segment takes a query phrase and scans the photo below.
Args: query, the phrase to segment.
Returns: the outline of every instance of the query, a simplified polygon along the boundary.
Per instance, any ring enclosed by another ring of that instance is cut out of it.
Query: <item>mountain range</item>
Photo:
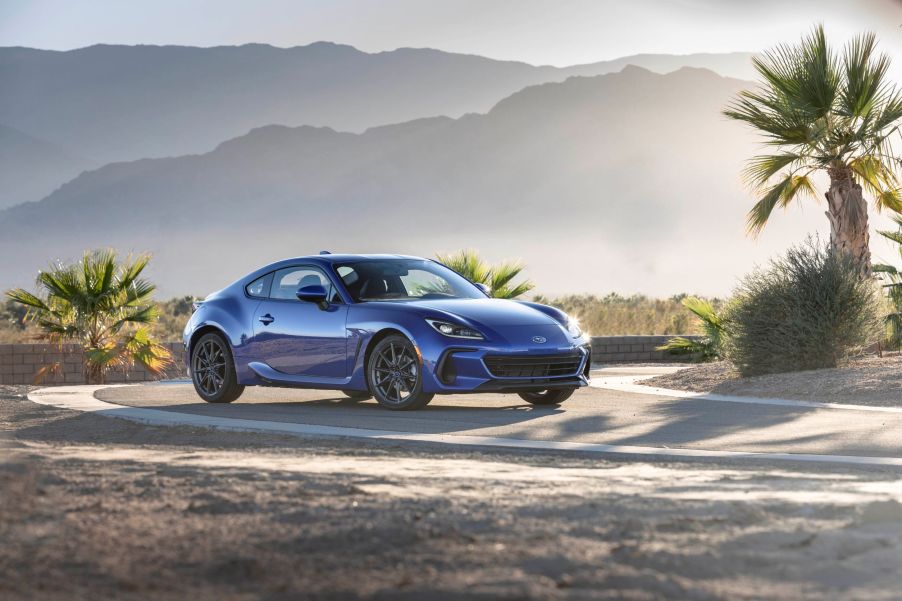
[[[709,67],[729,76],[749,72],[748,54],[642,55],[578,66],[560,68],[424,49],[403,48],[387,52],[367,53],[346,45],[321,42],[299,47],[279,48],[262,44],[205,48],[192,47],[98,45],[71,51],[53,51],[14,47],[0,48],[0,123],[75,150],[85,156],[104,162],[205,152],[220,142],[268,124],[328,126],[347,131],[361,131],[367,127],[438,115],[456,117],[469,112],[485,112],[500,99],[532,84],[563,80],[574,75],[595,75],[617,71],[629,63],[664,73],[685,66]]]
[[[81,171],[100,165],[95,162],[76,155],[70,151],[54,143],[34,137],[14,128],[0,125],[0,205],[0,209],[27,200],[37,200],[49,195],[55,188],[78,175]]]
[[[522,256],[543,291],[639,290],[653,292],[723,287],[723,270],[733,272],[798,237],[797,231],[776,224],[763,246],[744,237],[744,214],[751,201],[737,179],[742,160],[755,149],[750,133],[720,115],[721,107],[748,82],[689,67],[664,75],[628,65],[621,72],[530,86],[502,100],[484,114],[416,119],[354,133],[323,127],[274,125],[258,128],[200,154],[114,163],[80,175],[40,202],[21,205],[0,213],[0,287],[23,283],[50,257],[71,257],[88,245],[152,251],[155,255],[153,275],[165,293],[211,291],[267,260],[319,251],[402,252],[425,255],[472,246],[492,256]],[[38,237],[41,251],[16,252]],[[728,256],[713,249],[729,247]]]
[[[439,115],[454,117],[489,110],[498,100],[532,84],[565,80],[573,75],[594,75],[617,71],[630,63],[663,73],[685,66],[710,67],[725,75],[749,73],[749,54],[643,55],[563,68],[542,66],[432,50],[404,48],[387,52],[367,53],[345,45],[321,42],[299,47],[279,48],[262,44],[205,48],[190,47],[98,45],[66,52],[14,47],[0,48],[0,123],[80,158],[80,162],[52,161],[37,173],[32,168],[19,172],[12,161],[4,173],[8,187],[0,196],[0,207],[39,199],[73,176],[73,167],[99,166],[107,162],[208,152],[221,142],[258,127],[274,124],[327,126],[356,133],[370,127]],[[6,140],[0,135],[0,153],[13,156],[18,151],[6,149]]]

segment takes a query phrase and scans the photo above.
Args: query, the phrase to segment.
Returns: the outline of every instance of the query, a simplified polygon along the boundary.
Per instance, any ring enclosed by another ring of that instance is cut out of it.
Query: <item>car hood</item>
[[[412,301],[407,304],[420,309],[425,313],[432,313],[435,317],[439,317],[443,314],[460,317],[477,325],[492,327],[560,325],[552,317],[527,305],[510,300],[485,298],[487,299],[458,299]]]

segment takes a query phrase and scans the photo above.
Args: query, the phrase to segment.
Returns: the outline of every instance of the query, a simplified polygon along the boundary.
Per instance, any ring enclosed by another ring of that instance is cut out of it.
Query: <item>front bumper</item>
[[[434,362],[427,362],[425,366],[428,376],[424,381],[424,390],[431,393],[452,394],[483,392],[524,392],[588,386],[591,357],[591,347],[587,344],[578,344],[570,347],[553,349],[519,349],[469,346],[451,347],[444,350]],[[508,361],[515,366],[525,363],[532,367],[526,369],[499,369],[497,365],[499,359]],[[560,367],[562,360],[573,358],[566,369]],[[541,369],[547,363],[548,369]],[[498,374],[513,374],[508,376]]]

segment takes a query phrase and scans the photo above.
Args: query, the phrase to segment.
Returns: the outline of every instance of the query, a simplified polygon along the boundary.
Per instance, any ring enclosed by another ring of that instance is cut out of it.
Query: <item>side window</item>
[[[269,287],[273,274],[269,273],[255,280],[246,286],[245,289],[248,295],[255,298],[267,298],[269,291]]]
[[[360,277],[356,270],[349,266],[344,265],[337,267],[336,272],[343,282],[346,288],[352,297],[356,299],[359,295],[360,281]],[[336,292],[336,296],[338,296],[337,291]]]
[[[312,285],[320,285],[326,287],[327,298],[333,298],[333,292],[331,283],[328,279],[319,269],[311,267],[290,267],[275,272],[270,293],[270,298],[275,299],[297,300],[296,293],[299,288]]]

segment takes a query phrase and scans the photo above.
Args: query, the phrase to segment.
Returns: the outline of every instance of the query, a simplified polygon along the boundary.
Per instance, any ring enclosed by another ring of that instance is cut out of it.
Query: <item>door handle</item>
[[[274,321],[274,318],[268,313],[259,318],[259,321],[265,325],[268,325]]]

